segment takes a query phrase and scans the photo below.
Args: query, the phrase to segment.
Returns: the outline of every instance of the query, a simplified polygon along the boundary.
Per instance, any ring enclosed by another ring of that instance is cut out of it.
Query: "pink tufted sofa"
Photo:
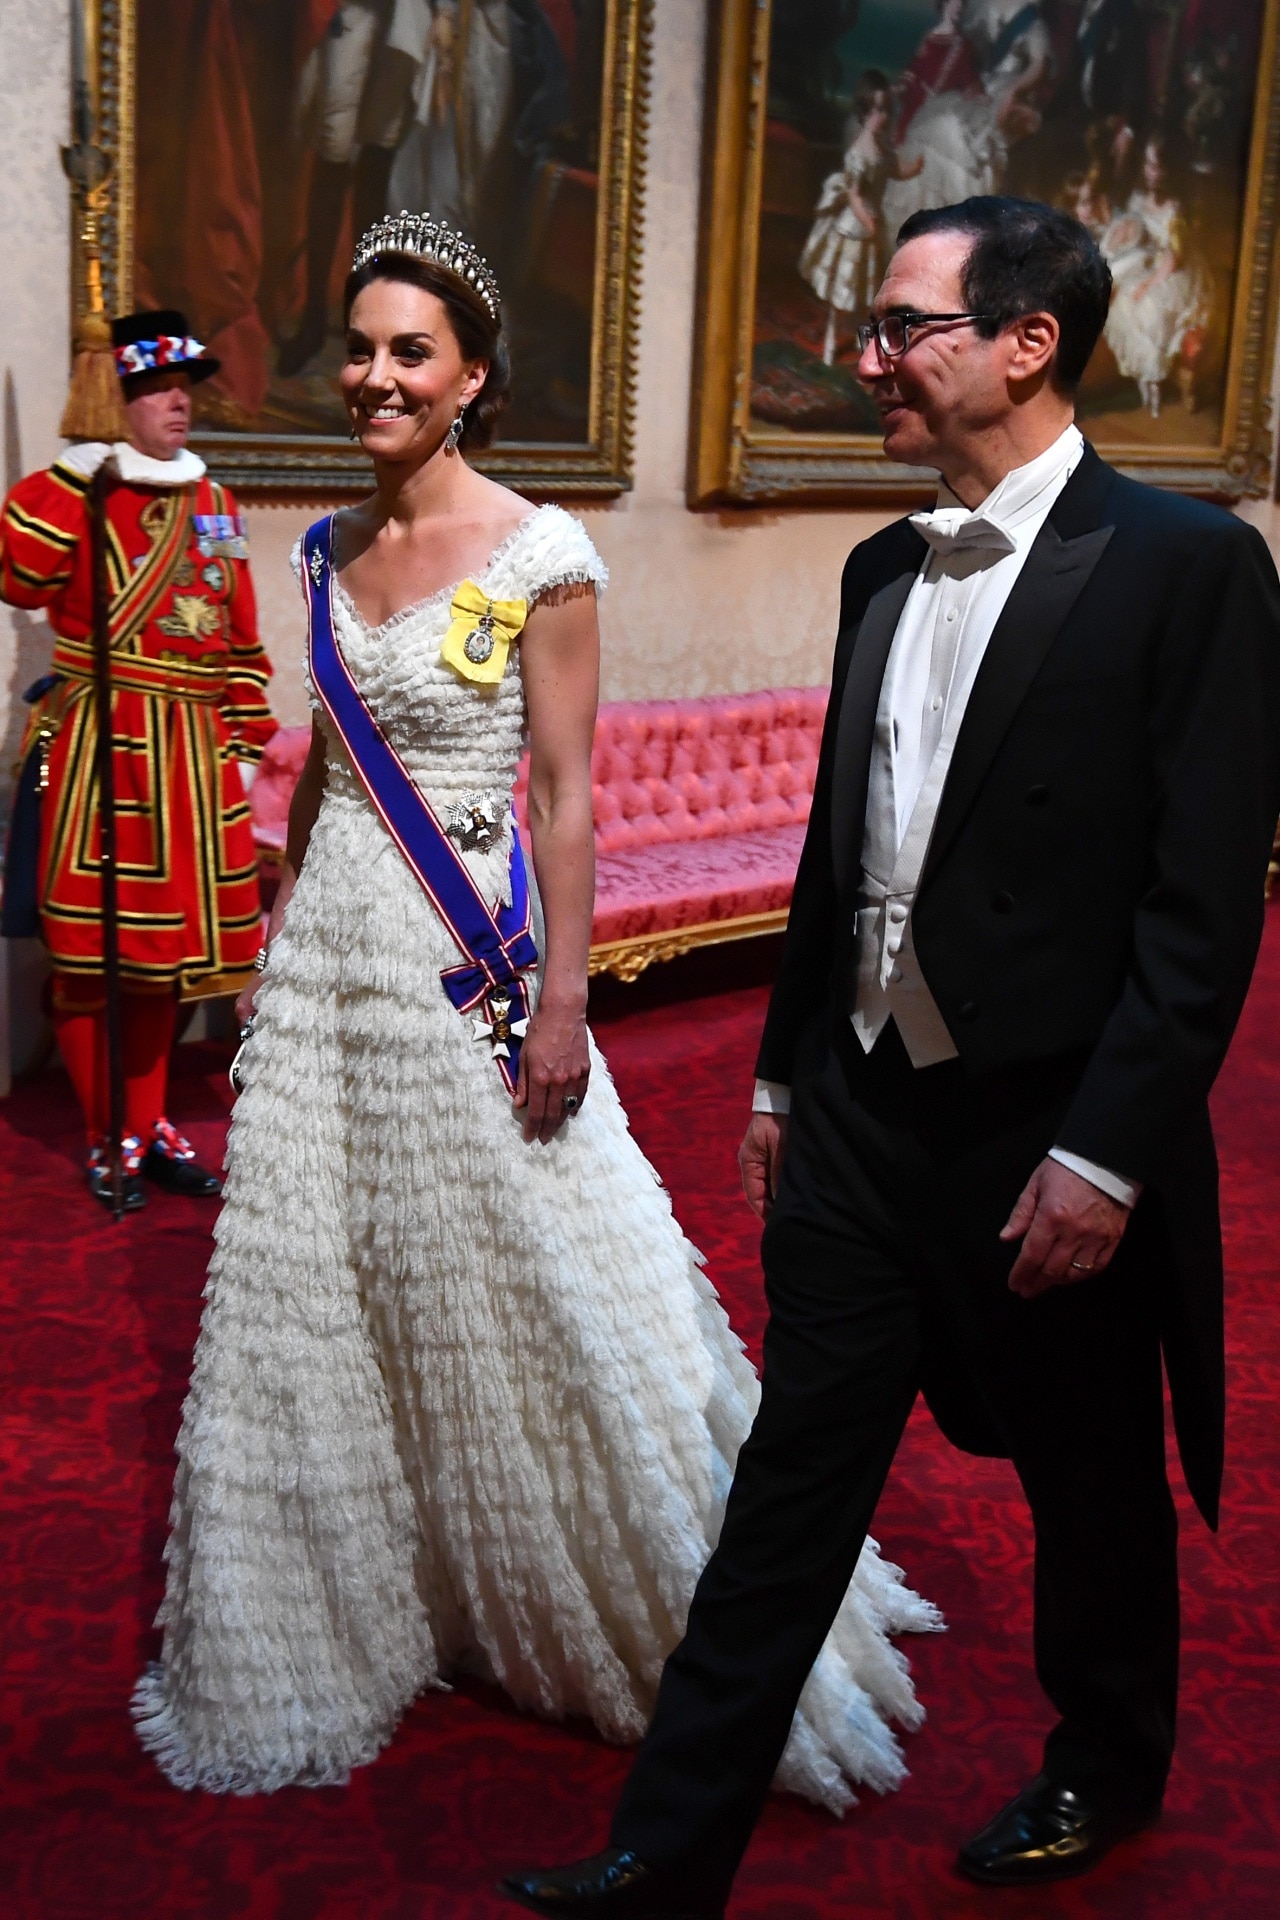
[[[289,806],[308,754],[312,730],[310,726],[280,727],[265,749],[249,794],[254,838],[258,853],[260,880],[272,880],[282,861],[286,846]]]
[[[649,964],[706,944],[777,930],[785,924],[812,796],[827,689],[772,689],[750,694],[601,705],[592,761],[597,877],[591,968],[632,980]],[[288,801],[306,755],[308,729],[282,729],[270,744],[250,796],[264,880],[278,867],[284,846]],[[516,778],[516,810],[523,830],[526,820],[527,760]]]

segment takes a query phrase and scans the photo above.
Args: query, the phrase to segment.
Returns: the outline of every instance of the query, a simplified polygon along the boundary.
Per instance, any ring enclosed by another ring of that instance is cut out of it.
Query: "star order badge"
[[[501,835],[501,808],[492,795],[477,792],[467,794],[449,810],[445,823],[446,831],[462,851],[475,850],[487,852]]]

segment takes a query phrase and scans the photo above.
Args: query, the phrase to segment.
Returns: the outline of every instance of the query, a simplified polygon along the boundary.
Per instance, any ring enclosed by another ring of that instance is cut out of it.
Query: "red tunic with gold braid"
[[[277,726],[264,695],[271,669],[260,644],[243,524],[229,493],[206,476],[186,486],[165,489],[111,480],[105,499],[111,608],[114,749],[122,978],[133,989],[231,990],[246,978],[260,942],[260,907],[250,816],[236,759],[256,761]],[[32,711],[25,750],[38,744],[45,761],[39,872],[42,932],[56,970],[67,975],[102,974],[102,943],[92,633],[92,556],[89,523],[89,480],[62,462],[15,485],[0,515],[0,596],[17,607],[45,609],[56,636],[52,667],[57,682]]]

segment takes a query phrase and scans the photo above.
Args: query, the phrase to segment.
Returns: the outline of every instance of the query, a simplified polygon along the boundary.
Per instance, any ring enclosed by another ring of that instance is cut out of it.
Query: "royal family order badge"
[[[507,601],[489,599],[473,580],[465,580],[456,590],[451,605],[451,622],[441,647],[441,659],[463,678],[482,684],[496,684],[504,676],[511,646],[525,626],[528,603],[523,599]]]

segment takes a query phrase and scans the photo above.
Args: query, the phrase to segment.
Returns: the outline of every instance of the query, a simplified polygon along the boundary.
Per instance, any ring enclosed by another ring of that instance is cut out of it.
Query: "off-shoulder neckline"
[[[369,638],[376,638],[393,630],[445,600],[451,600],[465,579],[482,580],[507,556],[521,537],[541,515],[555,510],[553,503],[545,503],[531,509],[491,552],[482,566],[407,605],[376,625],[371,625],[362,614],[335,569],[331,577],[343,607]]]

